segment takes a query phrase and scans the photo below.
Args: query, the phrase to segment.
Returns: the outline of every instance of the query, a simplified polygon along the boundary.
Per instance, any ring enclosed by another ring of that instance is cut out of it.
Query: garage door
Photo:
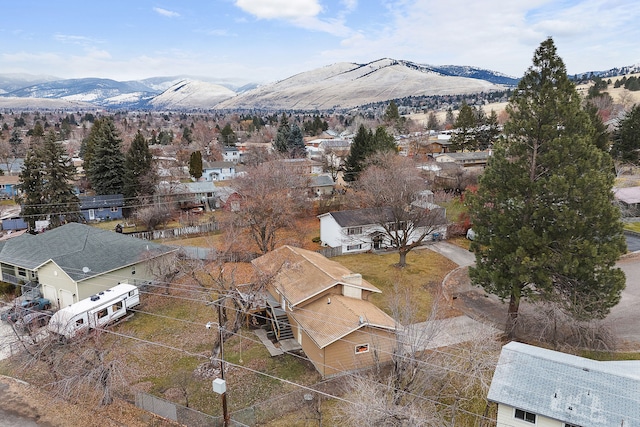
[[[60,308],[64,308],[74,303],[74,295],[69,291],[61,289],[60,292]]]
[[[52,304],[57,306],[59,303],[55,287],[48,285],[43,284],[42,287],[42,291],[43,297],[50,300]]]

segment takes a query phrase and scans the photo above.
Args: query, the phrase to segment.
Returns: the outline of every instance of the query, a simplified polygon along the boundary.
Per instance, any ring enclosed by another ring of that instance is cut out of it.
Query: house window
[[[349,227],[351,228],[347,228],[347,235],[357,235],[362,234],[362,227]]]
[[[519,409],[515,409],[515,413],[514,417],[517,419],[523,420],[534,424],[536,423],[536,415],[532,413]]]
[[[358,354],[365,353],[369,352],[369,345],[368,343],[366,344],[356,345],[355,348],[355,354]]]
[[[347,251],[356,250],[361,249],[362,248],[362,244],[358,244],[354,245],[348,245],[347,247]]]
[[[564,423],[564,427],[582,427],[582,426],[574,424],[566,423]]]
[[[22,268],[18,268],[17,271],[18,276],[24,277],[28,276],[26,274],[26,270]]]
[[[116,206],[110,208],[111,212],[118,212],[118,207],[114,207]]]

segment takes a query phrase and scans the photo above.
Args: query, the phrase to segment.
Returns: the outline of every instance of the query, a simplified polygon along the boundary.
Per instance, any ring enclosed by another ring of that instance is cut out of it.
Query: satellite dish
[[[89,268],[85,266],[85,267],[82,268],[82,272],[86,274],[86,273],[90,272],[90,269]]]

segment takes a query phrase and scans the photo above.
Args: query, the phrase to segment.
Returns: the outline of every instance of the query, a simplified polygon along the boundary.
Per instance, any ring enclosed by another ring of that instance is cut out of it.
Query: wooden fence
[[[141,232],[127,233],[127,235],[143,239],[150,240],[171,239],[189,235],[207,233],[217,231],[219,230],[219,223],[215,222],[205,224],[176,228]]]

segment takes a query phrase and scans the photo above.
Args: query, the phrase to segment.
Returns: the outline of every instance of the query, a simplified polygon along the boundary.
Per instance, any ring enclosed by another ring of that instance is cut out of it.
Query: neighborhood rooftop
[[[597,361],[515,342],[511,342],[503,347],[488,395],[489,400],[574,425],[594,427],[630,426],[640,426],[640,361]]]
[[[116,233],[77,223],[70,223],[37,235],[25,234],[0,243],[0,262],[14,265],[33,271],[51,259],[74,280],[79,281],[128,265],[132,265],[145,258],[151,258],[176,250],[170,247]]]

